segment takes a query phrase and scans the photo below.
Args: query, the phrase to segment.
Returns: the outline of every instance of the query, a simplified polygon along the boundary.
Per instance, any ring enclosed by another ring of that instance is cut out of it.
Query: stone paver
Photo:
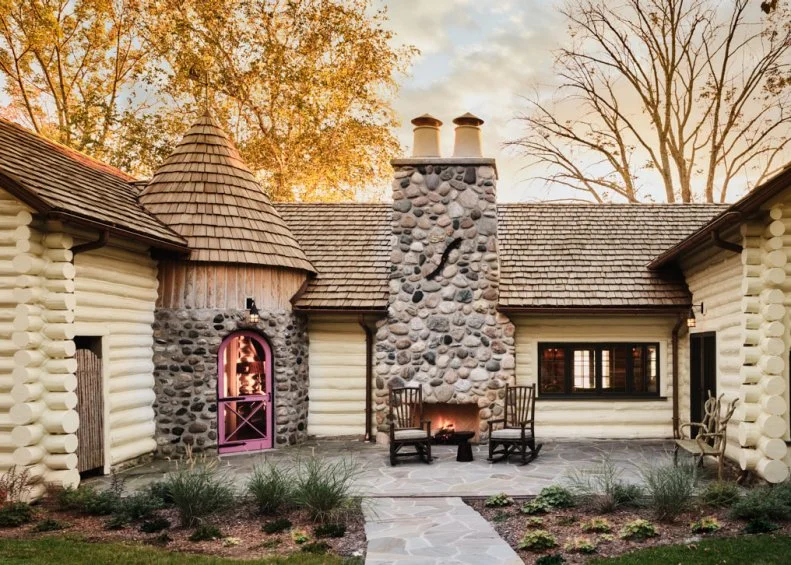
[[[639,481],[639,466],[671,460],[672,443],[666,441],[626,440],[546,441],[538,458],[525,466],[518,465],[516,457],[513,462],[492,464],[486,461],[487,446],[473,446],[475,460],[467,463],[455,462],[456,448],[451,446],[437,446],[432,449],[436,460],[430,465],[409,459],[404,460],[395,467],[389,466],[387,447],[355,441],[331,440],[307,442],[298,447],[283,448],[263,454],[245,454],[222,457],[222,463],[239,488],[246,482],[254,465],[266,459],[280,465],[292,465],[297,458],[316,454],[331,458],[344,456],[355,458],[361,470],[355,482],[355,493],[364,497],[440,496],[486,496],[503,492],[513,496],[535,495],[544,487],[562,480],[571,470],[589,468],[608,456],[624,470],[623,480]],[[128,490],[134,490],[160,478],[177,465],[173,461],[157,460],[150,464],[124,471]],[[107,476],[92,481],[110,481]]]
[[[377,498],[369,500],[364,509],[366,520],[365,529],[368,542],[366,565],[402,564],[406,565],[459,564],[492,565],[519,564],[524,563],[510,546],[501,538],[483,517],[457,497],[438,498]]]

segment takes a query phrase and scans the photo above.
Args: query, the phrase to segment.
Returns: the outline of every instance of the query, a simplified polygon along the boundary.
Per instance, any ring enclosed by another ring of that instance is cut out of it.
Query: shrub
[[[119,530],[123,529],[128,525],[128,521],[125,516],[121,515],[114,515],[109,519],[105,522],[104,527],[107,530]]]
[[[544,514],[548,512],[551,508],[548,503],[538,497],[526,503],[520,508],[520,512],[524,514],[532,515],[539,514]]]
[[[281,518],[265,523],[262,527],[262,529],[265,533],[272,534],[278,533],[286,530],[292,527],[292,522],[285,518]]]
[[[13,503],[26,502],[29,498],[31,487],[30,469],[24,468],[21,472],[17,472],[17,468],[15,465],[10,467],[7,471],[0,476],[0,506],[7,501]]]
[[[518,549],[526,549],[532,551],[540,551],[557,547],[558,544],[554,535],[547,531],[540,529],[525,533],[518,545]]]
[[[485,504],[486,507],[504,507],[509,506],[513,504],[513,499],[504,493],[499,493],[501,494],[493,495],[486,499]]]
[[[231,507],[234,503],[234,493],[230,479],[217,470],[217,462],[203,459],[199,462],[191,458],[186,465],[166,477],[165,484],[168,492],[178,512],[182,526],[193,527],[203,518]]]
[[[146,490],[152,497],[157,498],[162,501],[163,506],[171,506],[173,503],[173,499],[169,491],[169,488],[166,482],[162,481],[157,481],[149,484]]]
[[[582,524],[582,530],[586,532],[607,533],[612,532],[612,527],[608,519],[602,518],[594,518]]]
[[[743,497],[738,500],[732,505],[730,513],[732,517],[750,521],[760,519],[769,521],[774,520],[786,520],[791,519],[791,502],[787,500],[787,490],[769,487],[760,487],[751,490]]]
[[[610,534],[606,533],[604,534],[600,534],[598,537],[599,542],[602,543],[609,543],[614,541],[615,537]]]
[[[526,522],[526,527],[531,528],[539,528],[543,527],[544,522],[543,518],[537,516],[533,516],[528,518]]]
[[[310,539],[304,531],[298,530],[292,530],[292,540],[297,544],[303,544],[309,541]]]
[[[150,520],[145,521],[141,524],[139,528],[141,532],[146,533],[156,533],[167,529],[171,527],[171,522],[167,519],[163,517],[157,517]]]
[[[750,520],[743,529],[743,532],[747,534],[758,534],[769,533],[780,529],[779,525],[764,518],[755,518]]]
[[[568,526],[574,524],[579,520],[576,516],[571,515],[569,516],[558,516],[557,521],[558,525],[564,526]]]
[[[121,498],[117,491],[112,488],[102,491],[98,491],[91,486],[81,486],[76,489],[71,487],[67,487],[59,491],[56,495],[56,503],[61,509],[77,511],[83,514],[98,516],[104,516],[116,513],[121,508]]]
[[[223,535],[217,526],[205,523],[198,525],[188,539],[193,542],[208,541],[222,538]]]
[[[639,487],[626,484],[621,481],[622,471],[616,467],[609,457],[605,457],[602,462],[589,469],[575,469],[568,474],[566,479],[571,491],[584,503],[600,513],[609,513],[614,511],[620,506],[633,503],[632,495],[639,497]]]
[[[652,466],[642,469],[641,473],[652,511],[656,518],[663,521],[672,521],[680,514],[688,510],[691,506],[697,478],[695,466],[691,464],[685,464],[673,465],[666,465]]]
[[[223,538],[223,547],[234,547],[240,545],[242,540],[240,538],[236,537],[227,537]]]
[[[595,543],[588,538],[574,538],[564,545],[564,550],[571,553],[591,554],[596,552],[597,547]]]
[[[565,561],[561,554],[550,554],[541,556],[535,561],[536,565],[562,565]]]
[[[718,531],[721,527],[717,520],[713,515],[708,517],[704,517],[690,524],[691,531],[694,533],[712,533]]]
[[[510,517],[510,513],[509,512],[500,510],[495,513],[491,519],[493,522],[497,523],[506,521]]]
[[[639,485],[631,483],[615,483],[613,490],[613,497],[615,502],[618,507],[629,506],[639,506],[644,496],[643,488]]]
[[[642,540],[658,536],[657,528],[649,521],[642,519],[637,519],[624,525],[620,533],[620,537],[623,539],[634,540]]]
[[[165,531],[163,531],[156,536],[151,540],[150,540],[152,544],[164,546],[173,541],[172,537]]]
[[[24,502],[10,502],[0,508],[0,528],[9,528],[18,527],[33,520],[33,511],[30,505]]]
[[[330,523],[326,524],[322,524],[313,529],[316,537],[323,538],[327,537],[340,538],[344,536],[346,532],[346,527],[344,524],[334,523]]]
[[[358,474],[356,462],[350,459],[341,459],[334,462],[316,457],[311,457],[297,462],[297,473],[294,499],[297,504],[307,510],[311,519],[315,521],[326,521],[336,518],[351,506],[351,497],[354,478]]]
[[[575,506],[576,502],[573,494],[567,489],[561,486],[556,485],[552,485],[542,489],[538,497],[548,504],[551,508],[567,508]]]
[[[314,554],[326,554],[330,547],[326,542],[313,542],[311,543],[306,543],[301,547],[301,551],[304,552]]]
[[[716,481],[708,484],[701,494],[700,499],[707,505],[715,507],[729,507],[737,501],[740,497],[740,491],[738,486],[734,482]]]
[[[283,507],[288,505],[292,502],[294,490],[294,480],[289,473],[270,463],[255,466],[246,488],[253,498],[258,507],[259,512],[263,514],[273,514]]]
[[[152,495],[150,491],[140,491],[120,500],[118,506],[117,513],[124,516],[130,521],[146,520],[152,517],[156,511],[164,507],[164,503],[161,498]]]
[[[57,531],[65,529],[71,525],[65,522],[50,518],[46,518],[37,523],[34,527],[32,531],[39,532],[44,532]]]

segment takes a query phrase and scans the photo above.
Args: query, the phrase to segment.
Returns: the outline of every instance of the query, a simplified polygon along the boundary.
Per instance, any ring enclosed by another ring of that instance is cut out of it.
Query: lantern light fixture
[[[260,320],[260,315],[255,302],[255,298],[248,297],[246,300],[246,307],[248,311],[248,322],[253,324],[257,324]]]
[[[704,313],[704,303],[702,302],[699,304],[694,304],[690,307],[687,318],[687,327],[692,328],[696,327],[696,323],[695,310],[698,309],[702,316]]]

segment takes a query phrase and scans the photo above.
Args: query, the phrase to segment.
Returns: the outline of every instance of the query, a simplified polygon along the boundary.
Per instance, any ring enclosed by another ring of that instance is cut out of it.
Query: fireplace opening
[[[469,442],[477,443],[479,439],[479,407],[475,404],[428,403],[423,405],[423,419],[431,421],[431,430],[436,443],[443,443],[456,444],[455,432],[469,432],[474,434]]]

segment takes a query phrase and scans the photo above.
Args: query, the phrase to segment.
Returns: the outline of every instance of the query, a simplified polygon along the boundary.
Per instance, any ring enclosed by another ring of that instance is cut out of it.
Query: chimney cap
[[[481,126],[485,121],[468,112],[460,116],[459,116],[453,120],[453,123],[459,126]]]
[[[427,113],[410,120],[414,126],[420,127],[423,126],[440,127],[443,125],[441,121]]]

